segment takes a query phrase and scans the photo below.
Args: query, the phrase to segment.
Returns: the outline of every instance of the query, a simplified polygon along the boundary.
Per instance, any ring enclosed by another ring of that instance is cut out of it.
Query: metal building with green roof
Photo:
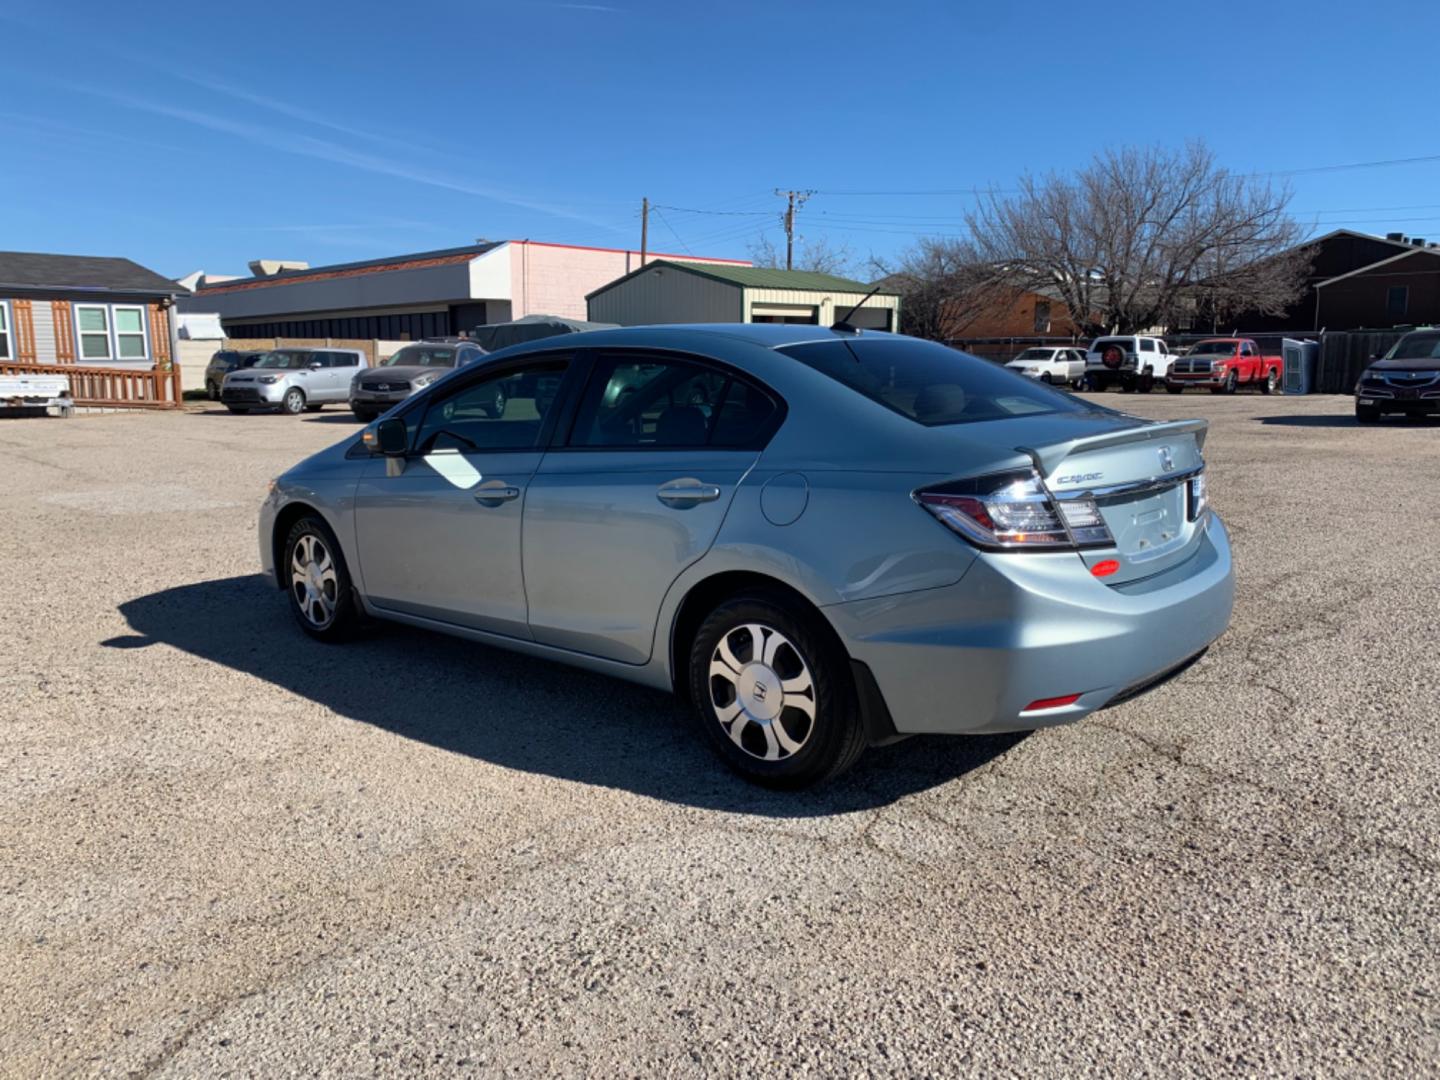
[[[821,272],[727,265],[695,264],[656,259],[586,295],[589,320],[629,326],[678,323],[769,322],[832,325],[871,291],[871,285]],[[892,292],[878,291],[849,320],[853,326],[874,329],[897,330],[900,298]]]

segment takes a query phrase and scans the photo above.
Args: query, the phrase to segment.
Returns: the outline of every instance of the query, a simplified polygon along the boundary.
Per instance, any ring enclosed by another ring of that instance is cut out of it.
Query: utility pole
[[[795,218],[796,213],[815,191],[807,190],[800,191],[775,189],[775,195],[788,198],[787,208],[781,216],[781,221],[786,234],[786,270],[793,269],[793,250]]]
[[[648,216],[650,205],[647,197],[642,197],[642,215],[640,249],[640,267],[644,266],[646,262],[648,234]]]

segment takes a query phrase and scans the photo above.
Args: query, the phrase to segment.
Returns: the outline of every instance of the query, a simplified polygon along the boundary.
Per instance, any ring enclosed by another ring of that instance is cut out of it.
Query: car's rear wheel
[[[1358,423],[1375,423],[1380,419],[1381,413],[1379,409],[1360,405],[1357,404],[1355,408],[1355,417]]]
[[[286,581],[291,613],[305,633],[324,641],[338,641],[350,636],[360,624],[361,615],[355,600],[350,579],[339,546],[325,522],[316,516],[305,516],[292,527],[285,542],[282,578]]]
[[[207,380],[206,385],[207,398],[212,401],[218,401],[220,398],[220,386],[212,380]]]
[[[835,776],[852,766],[867,745],[854,684],[845,652],[815,617],[781,595],[759,591],[742,595],[719,605],[700,626],[690,651],[690,687],[694,716],[706,739],[731,768],[756,783],[777,788],[800,788]]]
[[[1185,386],[1166,382],[1166,392],[1172,394],[1182,394]]]
[[[1278,387],[1279,381],[1279,373],[1273,368],[1268,370],[1266,378],[1262,386],[1262,393],[1266,395],[1270,395],[1274,393]]]
[[[226,407],[228,411],[234,414],[247,414],[250,410],[246,408],[234,405],[227,405]]]
[[[297,387],[293,387],[286,391],[281,403],[281,411],[290,415],[299,415],[306,408],[306,400],[304,392]]]

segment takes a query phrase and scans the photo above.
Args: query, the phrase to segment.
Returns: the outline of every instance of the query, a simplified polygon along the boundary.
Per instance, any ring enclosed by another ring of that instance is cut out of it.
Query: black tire
[[[1136,381],[1135,388],[1136,392],[1147,394],[1151,392],[1154,386],[1155,380],[1152,374],[1147,373],[1140,376]]]
[[[298,625],[311,637],[325,642],[338,642],[351,637],[362,624],[363,614],[355,598],[352,585],[339,544],[323,519],[312,515],[298,520],[287,535],[282,551],[279,575],[286,588],[287,606]],[[312,562],[318,559],[322,551],[329,556],[329,567],[333,569],[333,577],[327,580],[318,575],[307,585],[294,580],[292,569],[298,566],[297,549],[307,543]]]
[[[1085,392],[1096,393],[1102,393],[1104,388],[1099,381],[1094,375],[1087,373],[1082,379],[1082,388]]]
[[[1379,422],[1381,415],[1380,410],[1375,408],[1362,406],[1357,404],[1355,408],[1355,417],[1357,422],[1366,424]]]
[[[212,401],[218,401],[220,398],[220,387],[212,380],[207,380],[206,385],[206,391],[208,399]]]
[[[379,414],[375,412],[352,407],[352,412],[357,421],[364,423],[371,423]]]
[[[1225,380],[1221,389],[1224,394],[1230,395],[1236,393],[1238,386],[1238,373],[1232,368],[1227,374]]]
[[[1136,389],[1136,383],[1132,380],[1121,380],[1120,389],[1122,393],[1127,394],[1134,393]]]
[[[1047,385],[1051,385],[1053,382],[1052,376],[1047,372],[1043,372],[1040,377],[1040,381]]]
[[[494,419],[503,418],[507,405],[507,399],[503,388],[497,387],[493,401],[483,408],[488,417]]]
[[[759,785],[781,789],[798,789],[833,778],[852,766],[866,747],[867,741],[849,661],[838,641],[816,616],[781,594],[758,590],[740,595],[717,606],[699,627],[690,650],[689,663],[692,716],[712,749],[736,772]],[[756,645],[749,626],[759,626],[765,643],[774,644],[773,633],[781,637],[770,667],[755,673]],[[737,664],[735,681],[711,674],[712,659],[719,658],[722,639]],[[773,719],[762,721],[737,708],[728,724],[721,716],[740,702],[743,685],[753,708],[779,710]],[[801,681],[808,670],[809,689],[786,692],[768,681]],[[779,732],[794,748],[787,748],[772,729],[778,722]],[[798,699],[802,708],[787,703]]]
[[[229,412],[240,415],[248,414],[250,410],[246,408],[234,405],[225,405]]]
[[[1262,394],[1267,395],[1273,395],[1278,388],[1279,384],[1279,374],[1273,367],[1267,370],[1266,378],[1261,387]]]
[[[304,392],[298,387],[291,387],[286,392],[279,407],[281,412],[290,415],[298,415],[304,411],[306,406],[306,400]]]
[[[1177,395],[1182,394],[1185,386],[1166,382],[1166,389],[1167,393]]]

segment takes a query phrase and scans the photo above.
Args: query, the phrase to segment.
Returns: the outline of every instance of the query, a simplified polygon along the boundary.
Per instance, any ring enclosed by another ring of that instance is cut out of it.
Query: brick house
[[[178,284],[127,259],[20,252],[0,252],[0,360],[18,364],[70,364],[138,370],[169,367],[174,353],[173,314]]]

